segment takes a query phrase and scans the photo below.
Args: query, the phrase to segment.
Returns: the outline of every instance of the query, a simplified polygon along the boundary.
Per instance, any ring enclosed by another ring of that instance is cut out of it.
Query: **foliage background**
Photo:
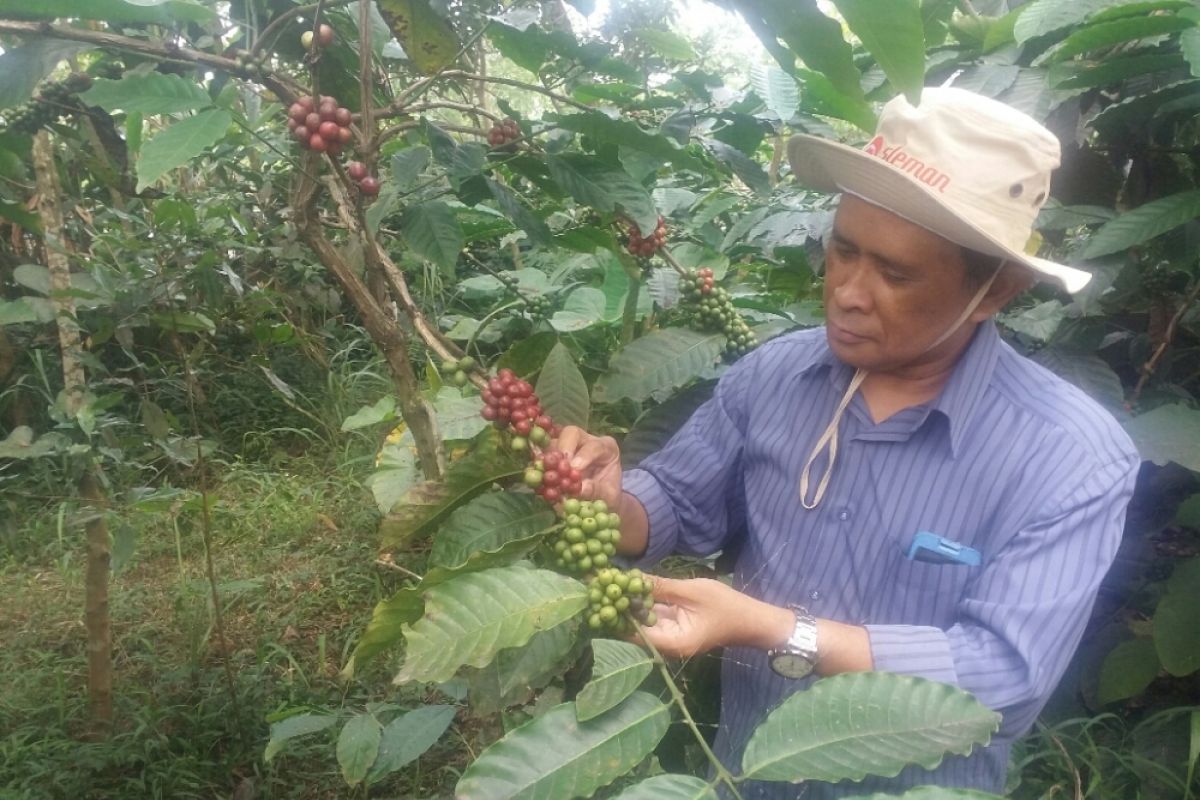
[[[400,429],[394,376],[359,310],[299,233],[293,196],[298,173],[315,167],[289,143],[277,90],[310,79],[293,3],[271,1],[138,3],[64,1],[35,10],[0,1],[0,100],[6,124],[0,138],[0,539],[3,543],[5,673],[16,677],[0,694],[0,784],[15,796],[205,796],[242,789],[268,796],[328,796],[344,791],[332,728],[291,740],[264,763],[270,725],[304,713],[389,718],[428,701],[462,704],[469,684],[393,691],[378,660],[339,681],[371,608],[433,565],[438,540],[386,516],[422,476],[411,438]],[[1041,286],[1000,320],[1011,343],[1102,401],[1126,426],[1146,456],[1122,551],[1075,665],[1011,773],[1016,796],[1180,797],[1195,786],[1200,551],[1200,345],[1197,109],[1200,105],[1200,11],[1190,2],[929,2],[804,4],[726,1],[720,14],[737,14],[761,37],[767,55],[751,60],[710,35],[683,36],[713,6],[649,1],[617,4],[593,27],[559,2],[512,6],[473,2],[389,4],[427,10],[440,24],[393,42],[383,19],[373,17],[372,102],[385,108],[429,71],[405,56],[416,36],[441,41],[469,70],[433,85],[419,107],[380,121],[400,128],[369,157],[385,188],[364,216],[444,339],[484,361],[536,375],[557,343],[573,356],[560,407],[623,439],[631,462],[661,442],[723,370],[721,337],[688,330],[671,269],[627,256],[615,212],[669,220],[672,257],[684,267],[712,266],[760,338],[820,322],[820,243],[831,201],[791,184],[778,145],[793,131],[863,143],[880,101],[947,81],[1005,100],[1043,120],[1064,142],[1064,163],[1038,226],[1043,254],[1092,269],[1094,282],[1074,298]],[[100,512],[112,539],[117,723],[109,739],[85,744],[82,530]],[[572,689],[569,672],[528,704],[476,717],[463,712],[433,750],[375,785],[380,795],[433,796],[453,784],[466,756]],[[16,122],[35,93],[50,132],[65,214],[72,290],[53,294],[35,205],[30,136]],[[480,432],[473,395],[444,385],[429,345],[410,333],[405,342],[453,465]],[[357,5],[329,4],[338,40],[315,67],[322,88],[360,111]],[[76,304],[88,384],[81,410],[67,407],[53,304],[66,295]],[[478,144],[493,115],[518,118],[533,148],[495,154]],[[29,20],[149,42],[151,53],[38,34]],[[365,277],[369,262],[330,204],[320,207],[345,262]],[[107,506],[96,512],[74,490],[83,470],[102,474]],[[91,75],[91,90],[45,102],[47,86],[73,72]],[[713,720],[703,662],[686,675],[698,716]],[[227,633],[219,635],[203,564],[212,552]],[[658,754],[663,765],[688,764],[696,753],[668,738]],[[379,522],[394,551],[377,560]],[[175,59],[165,42],[205,55]]]

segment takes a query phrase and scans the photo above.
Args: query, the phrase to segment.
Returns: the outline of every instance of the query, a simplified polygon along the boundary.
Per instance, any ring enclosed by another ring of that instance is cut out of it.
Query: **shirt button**
[[[842,521],[846,521],[850,519],[851,515],[850,511],[847,509],[841,509],[837,515],[838,519]]]
[[[814,601],[819,600],[821,596],[819,590],[812,590],[809,595],[810,600]]]

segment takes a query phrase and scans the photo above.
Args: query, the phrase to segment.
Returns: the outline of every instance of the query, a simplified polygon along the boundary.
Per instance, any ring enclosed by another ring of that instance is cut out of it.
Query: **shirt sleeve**
[[[924,626],[896,625],[866,625],[876,670],[916,675],[959,686],[1004,715],[1003,731],[1022,732],[1033,722],[1060,679],[1083,634],[1101,582],[1116,554],[1138,467],[1138,459],[1133,455],[1092,471],[1052,511],[1027,524],[989,562],[959,603],[957,623],[947,630]]]
[[[742,458],[748,413],[745,387],[753,380],[755,357],[745,357],[729,369],[720,380],[711,398],[701,406],[663,448],[623,475],[623,489],[640,501],[646,511],[649,524],[647,550],[638,563],[650,565],[675,552],[705,557],[723,548],[732,532],[740,530],[744,522],[742,491]]]

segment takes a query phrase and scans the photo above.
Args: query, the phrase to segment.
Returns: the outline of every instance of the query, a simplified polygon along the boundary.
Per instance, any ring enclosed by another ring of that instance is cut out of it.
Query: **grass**
[[[230,692],[214,627],[198,515],[115,510],[108,524],[117,544],[137,540],[131,559],[113,578],[110,593],[115,665],[116,728],[106,741],[87,738],[86,658],[82,620],[82,530],[61,522],[58,507],[46,508],[21,524],[0,556],[0,636],[6,645],[0,651],[0,798],[224,798],[239,790],[257,798],[319,798],[352,796],[337,770],[331,733],[293,742],[268,765],[262,760],[272,714],[296,708],[362,709],[368,702],[416,703],[389,689],[384,663],[346,685],[337,674],[373,606],[397,581],[374,564],[377,542],[374,504],[355,471],[302,456],[265,467],[236,463],[223,466],[211,490],[218,501],[212,518],[214,553],[235,684]],[[434,751],[414,769],[372,789],[372,797],[425,797],[437,795],[454,779],[452,768],[427,766],[455,762],[451,753]]]

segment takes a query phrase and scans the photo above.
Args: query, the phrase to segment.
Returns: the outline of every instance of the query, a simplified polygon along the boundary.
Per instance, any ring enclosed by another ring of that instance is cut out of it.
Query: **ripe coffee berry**
[[[334,30],[329,24],[321,24],[318,28],[316,38],[317,42],[322,47],[327,47],[333,42],[334,36]],[[313,31],[307,30],[301,36],[301,45],[306,49],[311,49],[314,38]]]
[[[360,161],[352,161],[347,166],[347,173],[352,180],[356,181],[360,181],[368,175],[367,166]]]
[[[288,126],[301,145],[317,152],[328,152],[335,155],[339,153],[344,145],[349,143],[352,137],[350,126],[352,116],[350,110],[338,106],[334,97],[326,96],[315,98],[306,96],[300,98],[288,108]]]
[[[379,193],[381,186],[380,182],[375,178],[371,176],[366,176],[358,182],[359,188],[363,195],[370,197],[374,197]]]
[[[496,124],[488,131],[487,138],[488,144],[495,148],[501,147],[522,137],[522,133],[518,124],[513,118],[506,118],[501,122]]]
[[[665,220],[660,216],[654,231],[646,237],[642,237],[636,225],[630,224],[628,231],[627,250],[635,256],[646,257],[651,256],[664,245],[666,238],[666,227]]]

